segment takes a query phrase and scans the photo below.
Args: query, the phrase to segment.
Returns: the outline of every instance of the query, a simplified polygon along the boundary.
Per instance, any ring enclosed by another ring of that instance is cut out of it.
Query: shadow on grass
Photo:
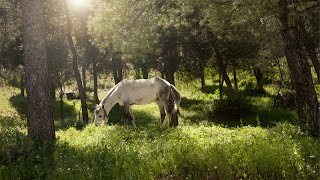
[[[219,90],[219,85],[206,85],[205,84],[203,93],[208,94],[215,94],[215,91]],[[223,85],[222,90],[223,94],[225,94],[225,93],[227,90],[228,89],[224,86]]]
[[[246,125],[255,126],[260,126],[265,128],[274,127],[277,123],[282,122],[288,122],[294,124],[298,124],[298,118],[295,112],[289,110],[283,109],[279,109],[273,110],[269,109],[269,106],[265,106],[264,108],[257,108],[252,112],[248,114],[244,115],[244,113],[238,112],[239,113],[231,112],[217,115],[213,115],[212,111],[213,105],[213,101],[203,100],[190,99],[183,97],[181,103],[180,118],[188,120],[193,123],[209,122],[213,122],[214,124],[223,126],[227,127],[231,127],[248,126]]]
[[[55,121],[55,130],[64,130],[69,128],[70,127],[75,127],[78,129],[82,129],[85,125],[83,122],[78,120],[79,114],[79,113],[76,108],[76,103],[72,103],[64,101],[63,102],[63,108],[64,120],[61,120],[61,114],[60,101],[58,100],[59,101],[54,101],[53,108],[54,106],[54,113],[53,113]],[[9,100],[11,104],[16,110],[22,119],[26,119],[27,109],[27,99],[28,98],[17,95],[16,96],[12,96]],[[4,123],[6,123],[9,125],[13,125],[17,123],[9,123],[12,121],[8,121]],[[5,121],[1,121],[2,124]]]
[[[17,96],[12,96],[9,100],[11,104],[17,111],[22,117],[25,117],[27,112],[27,98],[19,95],[15,95]],[[70,104],[63,101],[63,110],[65,118],[74,117],[78,115],[75,108],[75,105]],[[54,118],[56,119],[61,117],[60,101],[54,101]]]
[[[212,101],[207,100],[189,99],[185,97],[182,97],[181,101],[180,110],[180,115],[181,119],[184,119],[192,122],[193,123],[198,123],[208,121],[212,110]]]
[[[133,114],[135,118],[135,122],[137,127],[146,126],[150,126],[148,125],[153,124],[157,123],[160,124],[160,112],[155,114],[152,113],[147,111],[134,109],[133,112]],[[123,125],[124,111],[123,107],[117,104],[118,105],[114,106],[110,112],[109,116],[109,120],[108,124],[111,125],[120,124],[118,125]],[[129,122],[129,126],[132,126],[132,124],[133,123]]]
[[[233,114],[231,113],[227,115],[216,116],[214,117],[212,116],[210,121],[216,123],[214,124],[221,125],[227,127],[234,127],[249,126],[247,125],[254,126],[259,126],[265,128],[269,128],[274,127],[277,123],[284,122],[288,122],[292,124],[298,124],[298,118],[295,112],[280,109],[276,110],[259,109],[245,116],[241,116],[240,114]]]

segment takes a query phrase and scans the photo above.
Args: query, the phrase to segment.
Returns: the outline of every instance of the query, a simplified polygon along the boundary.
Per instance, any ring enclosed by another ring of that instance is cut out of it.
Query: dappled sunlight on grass
[[[175,128],[168,128],[168,117],[166,117],[164,125],[160,123],[160,116],[158,106],[154,103],[147,105],[139,105],[133,106],[133,111],[136,121],[136,129],[130,124],[125,128],[122,121],[123,115],[123,107],[115,106],[110,113],[108,125],[96,127],[91,123],[87,125],[77,118],[80,107],[80,100],[64,101],[66,117],[63,121],[59,118],[59,111],[55,111],[56,142],[52,148],[46,146],[41,149],[36,149],[32,142],[26,137],[26,120],[20,120],[17,110],[24,107],[15,93],[7,97],[8,105],[17,116],[0,117],[0,155],[1,159],[0,170],[0,177],[10,177],[26,179],[34,178],[67,179],[162,179],[166,178],[183,179],[279,179],[283,178],[294,179],[314,178],[319,177],[320,167],[320,153],[317,148],[320,144],[317,140],[302,133],[296,124],[297,118],[295,113],[288,110],[277,109],[272,111],[273,97],[254,97],[250,98],[252,102],[258,109],[253,113],[241,118],[234,117],[222,118],[212,117],[213,100],[219,97],[215,94],[209,94],[198,92],[196,87],[180,87],[182,96],[179,118],[179,126]],[[9,102],[10,97],[17,106],[13,107]],[[90,100],[89,108],[95,104]],[[91,108],[89,118],[93,118]],[[24,169],[28,165],[28,172]],[[43,150],[49,148],[48,152]]]

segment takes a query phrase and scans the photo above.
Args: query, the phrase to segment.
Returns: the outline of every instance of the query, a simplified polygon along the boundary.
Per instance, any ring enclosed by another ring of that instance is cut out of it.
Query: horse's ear
[[[93,106],[93,109],[96,109],[98,105],[97,104]]]
[[[104,105],[102,105],[102,109],[104,109]]]

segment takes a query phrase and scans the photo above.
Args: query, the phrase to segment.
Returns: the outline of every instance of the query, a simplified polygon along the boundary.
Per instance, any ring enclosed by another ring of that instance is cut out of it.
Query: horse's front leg
[[[136,127],[132,111],[130,104],[131,103],[124,103],[124,111],[125,115],[123,116],[125,116],[124,121],[125,126],[127,127],[128,125],[128,121],[132,122],[134,127]]]
[[[129,104],[129,109],[130,119],[132,122],[134,128],[136,128],[135,120],[132,110],[131,106]]]

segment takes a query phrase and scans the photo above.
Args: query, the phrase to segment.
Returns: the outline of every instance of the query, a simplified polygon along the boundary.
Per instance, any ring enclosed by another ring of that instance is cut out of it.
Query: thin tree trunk
[[[20,89],[20,95],[23,97],[25,97],[25,77],[24,73],[21,74]]]
[[[118,52],[112,52],[112,67],[115,83],[115,85],[119,83],[122,79],[122,68],[121,61],[120,56]]]
[[[86,62],[85,61],[82,67],[82,75],[83,89],[83,94],[85,95],[85,99],[87,99],[86,95],[87,93],[87,88],[86,73],[86,68],[87,70],[86,66]]]
[[[66,0],[64,2],[67,24],[67,37],[70,48],[70,50],[72,54],[72,65],[74,73],[78,87],[81,101],[82,117],[84,122],[87,123],[89,122],[88,113],[87,109],[86,96],[82,82],[80,74],[78,67],[78,57],[76,49],[74,44],[73,41],[71,33],[72,28],[71,27],[71,22],[70,15],[68,9]]]
[[[94,101],[97,103],[99,103],[98,92],[98,82],[97,78],[98,80],[97,69],[96,60],[94,57],[92,61],[93,74],[94,86],[93,90],[94,94]]]
[[[232,94],[233,89],[232,88],[232,84],[226,70],[227,63],[224,64],[223,61],[222,56],[219,49],[217,45],[215,45],[214,48],[215,53],[217,62],[218,62],[219,70],[219,71],[221,74],[222,78],[222,82],[225,81],[227,86],[227,96],[231,96]]]
[[[311,60],[315,69],[317,76],[317,83],[320,84],[320,66],[319,61],[317,57],[316,51],[314,47],[306,47],[306,49]]]
[[[319,85],[320,81],[320,65],[319,61],[317,57],[316,49],[316,45],[314,44],[313,39],[311,39],[307,32],[303,23],[300,23],[301,31],[303,38],[304,46],[311,60],[314,67],[315,71],[317,75],[317,82]]]
[[[55,139],[55,135],[49,90],[49,81],[48,63],[46,53],[46,47],[44,27],[43,2],[40,0],[31,0],[33,1],[22,0],[22,14],[24,47],[26,79],[27,89],[27,99],[28,103],[27,110],[28,135],[33,139],[41,141],[52,141]]]
[[[280,95],[280,92],[282,88],[283,80],[283,75],[281,67],[280,62],[281,61],[277,60],[277,63],[280,75],[279,90],[278,88],[277,94],[274,100],[273,106],[273,110],[274,110],[276,106],[276,102]]]
[[[56,78],[54,74],[54,72],[49,70],[49,74],[50,78],[49,80],[50,88],[50,98],[53,103],[56,99],[56,91],[55,93],[56,89]]]
[[[168,70],[166,70],[166,79],[170,84],[175,85],[175,83],[174,72],[170,71],[168,67]]]
[[[205,86],[205,78],[204,67],[204,63],[200,63],[200,72],[201,86],[201,91],[204,92]]]
[[[262,68],[256,67],[254,67],[253,70],[257,83],[257,89],[259,93],[260,94],[264,94],[263,81],[263,73],[261,69]]]
[[[116,59],[117,61],[117,66],[118,80],[119,82],[123,80],[123,76],[122,72],[123,68],[122,63],[122,57],[121,53],[118,53],[118,55]]]
[[[143,79],[148,79],[149,69],[147,65],[142,64],[141,69],[143,77]]]
[[[63,95],[64,95],[63,88],[63,84],[61,81],[60,92],[59,94],[60,98],[60,105],[61,119],[63,122],[64,118],[64,108]]]
[[[86,72],[90,63],[90,45],[88,31],[87,25],[88,19],[88,15],[89,15],[87,10],[85,10],[81,15],[81,24],[83,32],[84,48],[85,48],[84,53],[82,64],[82,74],[83,88],[84,94],[86,97],[87,91],[87,79]]]
[[[164,54],[166,55],[164,61],[164,65],[165,77],[168,82],[173,85],[175,85],[175,79],[174,75],[175,65],[175,60],[171,58],[173,58],[171,51],[170,53],[171,50],[166,50],[168,51]]]
[[[223,81],[222,74],[220,70],[219,72],[219,98],[220,102],[222,99],[222,95]]]
[[[237,91],[238,89],[238,83],[236,70],[236,66],[234,63],[232,67],[233,67],[233,74],[234,86]]]
[[[282,26],[281,36],[284,42],[285,49],[285,53],[287,60],[294,87],[295,88],[297,105],[298,105],[297,109],[300,122],[300,127],[302,131],[314,133],[319,136],[320,125],[319,112],[319,106],[317,96],[313,82],[311,71],[301,43],[303,42],[301,38],[301,29],[298,25],[301,20],[299,17],[292,17],[298,13],[294,6],[286,0],[280,0],[279,3],[280,11],[280,15],[279,19]]]

